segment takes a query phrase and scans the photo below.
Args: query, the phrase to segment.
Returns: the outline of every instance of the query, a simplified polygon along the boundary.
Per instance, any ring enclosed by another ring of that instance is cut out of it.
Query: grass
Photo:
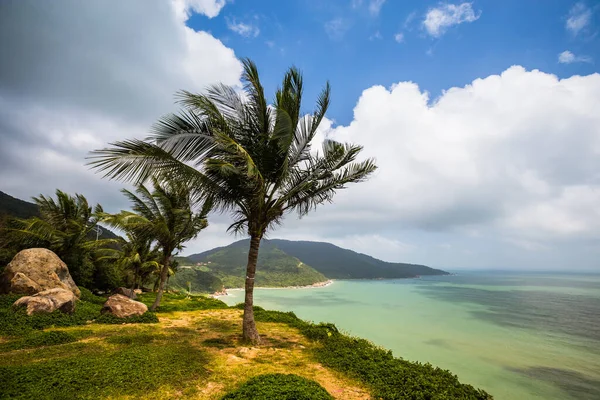
[[[214,309],[225,309],[229,307],[226,304],[220,300],[204,296],[186,296],[185,294],[165,293],[162,298],[160,306],[157,308],[157,312],[191,311]],[[138,295],[138,300],[150,307],[156,298],[156,293],[149,292]]]
[[[255,400],[259,399],[298,400],[333,400],[333,397],[320,385],[316,382],[297,375],[289,374],[265,374],[252,378],[243,384],[237,389],[224,396],[222,400]]]
[[[166,294],[163,308],[158,313],[159,324],[105,324],[93,323],[80,326],[69,324],[49,326],[43,324],[44,331],[32,329],[18,336],[10,336],[0,331],[0,398],[75,399],[136,399],[141,398],[188,399],[243,399],[244,393],[262,393],[264,398],[287,398],[268,390],[288,387],[291,394],[295,388],[300,390],[294,398],[303,399],[300,394],[321,387],[335,399],[488,399],[488,394],[461,383],[449,372],[425,364],[413,363],[395,357],[388,351],[377,347],[365,340],[342,335],[333,324],[311,324],[298,319],[294,313],[285,313],[255,308],[256,321],[263,340],[262,345],[253,347],[240,340],[242,309],[223,307],[223,302],[201,297],[186,300],[185,296]],[[144,302],[154,301],[151,295],[145,294],[141,297]],[[0,295],[0,312],[2,304],[11,303]],[[88,299],[85,303],[98,307]],[[25,323],[20,318],[15,323]]]

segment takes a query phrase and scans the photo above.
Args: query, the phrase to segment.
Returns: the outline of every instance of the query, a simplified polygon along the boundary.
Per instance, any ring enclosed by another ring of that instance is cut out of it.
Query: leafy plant
[[[267,400],[271,399],[286,400],[332,400],[333,398],[323,387],[316,382],[300,376],[292,374],[265,374],[252,378],[235,390],[229,393],[222,398],[224,400],[257,400],[262,399]]]

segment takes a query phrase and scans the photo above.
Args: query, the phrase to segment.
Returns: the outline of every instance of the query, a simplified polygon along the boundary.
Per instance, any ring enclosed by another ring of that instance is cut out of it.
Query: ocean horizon
[[[600,274],[589,272],[493,271],[453,270],[452,275],[390,280],[337,280],[329,286],[306,289],[255,289],[255,304],[267,309],[295,312],[302,320],[333,322],[343,331],[351,335],[362,337],[393,351],[394,355],[412,361],[427,362],[456,374],[461,381],[486,390],[497,399],[580,399],[600,399]],[[243,301],[243,290],[235,290],[219,298],[231,305]]]

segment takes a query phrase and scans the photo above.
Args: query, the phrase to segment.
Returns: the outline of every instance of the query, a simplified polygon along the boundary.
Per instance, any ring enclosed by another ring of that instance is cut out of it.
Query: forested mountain
[[[284,252],[266,240],[261,245],[257,267],[256,280],[256,286],[285,287],[283,286],[303,286],[325,281],[327,277],[299,259]],[[227,288],[238,287],[243,287],[249,248],[248,240],[242,240],[225,247],[216,248],[206,252],[186,257],[194,263],[201,263],[203,268],[219,277]]]
[[[261,244],[257,274],[269,272],[283,265],[290,267],[301,264],[317,271],[324,277],[332,279],[380,279],[409,278],[422,275],[447,275],[447,272],[422,265],[401,263],[389,263],[364,254],[341,248],[329,243],[304,241],[292,241],[277,239],[264,239]],[[234,275],[242,278],[247,260],[249,243],[247,239],[232,243],[228,246],[216,248],[205,252],[191,255],[185,258],[195,263],[206,263],[210,261],[215,263],[214,267],[207,264],[212,270]],[[226,283],[226,287],[233,287]],[[257,285],[260,282],[257,277]]]

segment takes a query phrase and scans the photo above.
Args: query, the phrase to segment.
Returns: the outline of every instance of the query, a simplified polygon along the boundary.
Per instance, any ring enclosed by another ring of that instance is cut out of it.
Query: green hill
[[[325,276],[297,258],[286,253],[274,246],[268,241],[263,241],[259,254],[256,278],[256,286],[280,287],[291,286],[304,286],[328,280]],[[238,288],[244,286],[245,274],[249,247],[247,239],[224,247],[217,248],[203,253],[191,255],[186,258],[199,264],[209,272],[221,279],[226,288]]]
[[[291,241],[278,239],[262,240],[257,269],[257,286],[266,286],[306,285],[328,279],[386,279],[409,278],[428,275],[447,275],[447,272],[422,265],[401,263],[391,263],[379,260],[370,256],[341,248],[329,243],[302,241]],[[203,263],[214,273],[222,279],[226,287],[242,287],[249,245],[248,239],[232,243],[228,246],[216,248],[205,252],[185,257],[195,263]],[[290,275],[296,269],[308,269],[302,274]],[[303,280],[300,276],[314,277],[313,282],[307,283],[311,279]],[[273,284],[278,281],[286,281],[288,284]]]
[[[186,292],[191,288],[191,293],[213,293],[223,291],[224,287],[222,280],[212,273],[206,271],[203,267],[189,266],[180,266],[175,274],[169,278],[169,288]]]

